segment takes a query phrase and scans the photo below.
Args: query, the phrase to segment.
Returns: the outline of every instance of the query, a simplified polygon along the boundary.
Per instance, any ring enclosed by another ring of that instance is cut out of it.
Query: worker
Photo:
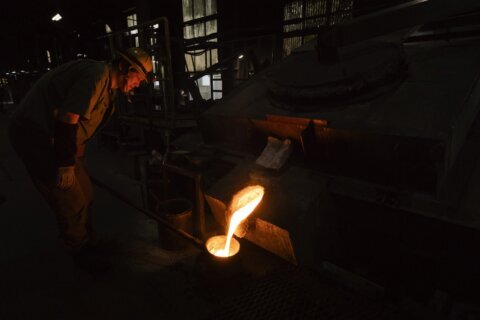
[[[71,255],[77,265],[93,273],[100,273],[110,268],[108,261],[98,254],[97,240],[92,223],[92,205],[93,199],[91,182],[87,174],[84,162],[84,151],[86,142],[105,124],[114,111],[113,101],[117,91],[126,94],[147,80],[152,69],[152,58],[141,48],[130,48],[119,52],[116,59],[110,62],[105,62],[86,59],[75,60],[59,66],[43,75],[33,86],[23,99],[13,115],[9,127],[9,135],[12,146],[23,162],[34,185],[45,199],[55,214],[58,227],[60,241]]]

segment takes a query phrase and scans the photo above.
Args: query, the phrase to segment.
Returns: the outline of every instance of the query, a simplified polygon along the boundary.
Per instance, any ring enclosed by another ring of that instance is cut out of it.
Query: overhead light
[[[243,59],[244,57],[244,55],[242,54],[238,56],[238,59]]]
[[[60,21],[62,18],[62,16],[58,13],[56,14],[51,18],[53,22],[54,21]]]

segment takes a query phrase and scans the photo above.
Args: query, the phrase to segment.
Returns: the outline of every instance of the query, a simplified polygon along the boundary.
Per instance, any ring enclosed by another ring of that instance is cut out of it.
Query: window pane
[[[337,24],[347,20],[350,20],[352,16],[353,2],[352,0],[333,0],[332,5],[332,11],[331,9],[332,15],[331,19],[331,24]]]
[[[222,92],[213,92],[213,99],[216,100],[221,99],[222,97]]]
[[[212,51],[208,50],[206,52],[206,66],[207,68],[211,66],[210,60],[211,58],[211,52]]]
[[[284,33],[287,33],[295,31],[302,31],[308,29],[313,29],[326,24],[337,24],[352,18],[353,0],[287,0],[287,2],[284,6]],[[289,39],[284,41],[284,54],[289,54],[297,45],[298,40]],[[288,22],[293,20],[298,20],[293,24]],[[310,30],[302,34],[305,35],[313,31]],[[296,22],[300,20],[302,22]]]
[[[194,0],[182,0],[183,18],[183,22],[188,21],[193,19],[192,11],[193,7],[193,3],[191,2]]]
[[[206,22],[206,28],[207,30],[206,35],[209,35],[217,32],[217,20],[215,19]]]
[[[217,1],[215,0],[206,0],[206,16],[212,15],[217,13]]]
[[[185,54],[186,66],[187,72],[193,72],[194,70],[194,68],[192,58],[193,56],[189,54]]]
[[[133,15],[128,15],[126,19],[127,19],[127,27],[131,27],[137,25],[137,18],[136,14],[131,14]]]
[[[327,20],[326,18],[315,18],[313,19],[306,19],[305,22],[305,28],[315,28],[322,25],[325,25]]]
[[[199,23],[194,25],[194,37],[201,37],[205,36],[205,28],[204,23]]]
[[[204,0],[194,0],[194,18],[196,19],[201,18],[205,16],[205,5]]]
[[[211,98],[211,94],[210,77],[207,75],[197,81],[200,93],[203,98],[208,100],[209,99]]]
[[[202,86],[210,86],[210,76],[208,75],[206,75],[199,79],[199,80]]]
[[[202,97],[206,100],[212,99],[211,98],[211,94],[210,87],[204,87],[200,86],[200,93]]]
[[[205,52],[201,53],[203,54],[195,55],[194,61],[195,59],[195,70],[197,71],[201,71],[205,70],[205,60],[206,56]]]
[[[284,32],[290,32],[300,30],[302,30],[302,23],[300,22],[301,23],[289,24],[285,25],[284,28]]]
[[[213,89],[216,90],[222,90],[222,81],[220,80],[213,80]]]
[[[321,1],[315,0],[307,0],[306,3],[305,13],[305,17],[308,17],[320,15],[325,15],[327,6],[326,7],[327,1],[325,0],[319,0]]]
[[[194,38],[193,27],[194,26],[185,26],[184,29],[184,38],[186,39],[190,39]]]
[[[332,3],[332,14],[333,12],[349,10],[353,9],[353,0],[333,0]]]
[[[283,42],[283,55],[284,57],[290,54],[292,50],[293,50],[298,47],[302,44],[302,38],[300,37],[293,37],[289,38],[285,38]]]
[[[302,17],[303,4],[303,0],[297,0],[289,3],[285,5],[284,10],[284,19],[285,21]]]
[[[214,64],[218,63],[218,49],[212,49],[211,52],[212,60],[212,64]]]

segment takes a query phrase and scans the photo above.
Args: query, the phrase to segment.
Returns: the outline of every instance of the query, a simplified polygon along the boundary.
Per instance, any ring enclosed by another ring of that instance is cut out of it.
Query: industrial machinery
[[[254,214],[238,233],[254,243],[292,262],[315,267],[325,260],[339,261],[348,256],[350,260],[361,255],[376,255],[387,247],[403,248],[417,246],[404,239],[422,239],[419,244],[430,245],[449,226],[463,226],[470,230],[471,224],[458,210],[459,199],[465,189],[476,153],[464,155],[469,132],[480,108],[480,38],[457,38],[451,32],[446,40],[405,42],[415,26],[454,15],[467,14],[480,8],[476,1],[413,1],[321,31],[317,39],[306,44],[278,63],[257,74],[203,113],[199,125],[206,142],[197,165],[203,179],[205,197],[216,221],[224,225],[226,221],[225,212],[233,194],[247,185],[261,185],[265,187],[264,199]],[[292,141],[293,151],[285,165],[279,169],[268,169],[255,162],[266,146],[269,137]],[[436,222],[441,224],[435,234],[429,231]],[[422,226],[412,231],[410,220]],[[448,251],[442,242],[436,249]],[[426,257],[431,247],[425,247]]]

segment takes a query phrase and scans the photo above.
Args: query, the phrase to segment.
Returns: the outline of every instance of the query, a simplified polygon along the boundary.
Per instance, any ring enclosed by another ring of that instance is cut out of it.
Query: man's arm
[[[75,165],[76,143],[76,137],[78,126],[78,122],[80,117],[78,114],[70,113],[65,113],[67,114],[60,115],[55,124],[54,133],[54,148],[55,164],[57,167],[57,187],[63,190],[67,190],[73,186],[75,182],[75,175],[74,171]]]

